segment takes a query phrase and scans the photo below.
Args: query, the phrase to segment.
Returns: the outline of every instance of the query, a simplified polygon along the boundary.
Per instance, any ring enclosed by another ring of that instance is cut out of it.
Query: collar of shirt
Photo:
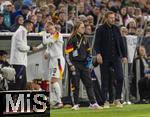
[[[18,28],[20,28],[27,33],[29,32],[27,30],[24,26],[20,25],[20,27]]]

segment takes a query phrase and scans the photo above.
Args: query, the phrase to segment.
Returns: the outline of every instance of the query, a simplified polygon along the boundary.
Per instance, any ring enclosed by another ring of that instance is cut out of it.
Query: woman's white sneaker
[[[75,110],[79,110],[79,108],[80,110],[79,105],[75,105],[70,109]]]
[[[89,109],[99,109],[99,110],[104,108],[100,106],[96,103],[92,104],[90,104]]]

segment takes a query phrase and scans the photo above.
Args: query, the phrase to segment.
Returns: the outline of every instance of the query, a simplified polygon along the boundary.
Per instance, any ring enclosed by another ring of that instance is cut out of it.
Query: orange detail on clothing
[[[73,46],[72,45],[68,45],[66,48],[65,53],[68,54],[74,50]]]

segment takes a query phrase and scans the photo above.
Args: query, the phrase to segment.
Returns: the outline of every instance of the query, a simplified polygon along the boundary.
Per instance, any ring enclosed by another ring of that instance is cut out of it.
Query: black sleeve
[[[96,31],[95,38],[94,48],[97,54],[100,53],[101,53],[101,47],[100,46],[102,35],[101,36],[102,32],[100,26]]]
[[[125,46],[125,52],[128,58],[128,52],[127,45],[127,41],[126,37],[122,37],[124,46]]]
[[[120,28],[117,28],[118,30],[119,39],[120,47],[122,55],[122,57],[127,57],[127,52],[125,47],[125,43],[123,41],[123,37],[122,39],[121,33],[119,29]]]

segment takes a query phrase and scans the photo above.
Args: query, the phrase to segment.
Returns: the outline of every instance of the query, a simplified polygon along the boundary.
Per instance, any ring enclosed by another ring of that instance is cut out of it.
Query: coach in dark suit
[[[109,69],[112,68],[114,69],[115,77],[115,81],[116,93],[115,102],[117,107],[122,107],[122,105],[120,102],[122,89],[123,81],[123,74],[122,65],[121,61],[123,60],[124,63],[127,62],[127,55],[121,34],[119,29],[116,25],[115,27],[115,13],[111,11],[110,11],[106,13],[105,17],[105,21],[103,25],[99,26],[96,32],[95,44],[94,45],[97,55],[97,61],[99,62],[101,70],[102,89],[104,102],[104,108],[109,108],[109,104],[107,95],[109,86],[108,84],[110,79]]]

